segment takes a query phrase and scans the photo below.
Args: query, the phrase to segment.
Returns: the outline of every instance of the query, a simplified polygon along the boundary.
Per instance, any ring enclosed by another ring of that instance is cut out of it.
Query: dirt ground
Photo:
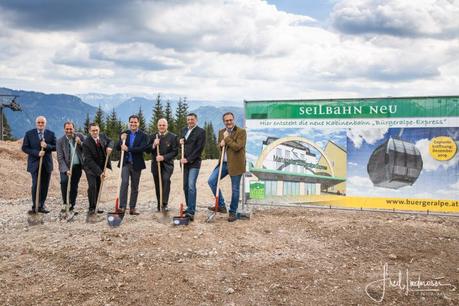
[[[140,216],[127,215],[119,228],[110,229],[102,215],[99,223],[87,224],[84,219],[87,208],[85,177],[81,183],[81,190],[77,206],[78,214],[73,222],[58,221],[58,213],[61,204],[57,170],[54,172],[48,204],[52,212],[45,216],[43,225],[28,226],[26,213],[30,205],[30,176],[25,170],[25,157],[19,150],[20,142],[0,142],[0,305],[314,305],[369,305],[378,304],[370,298],[382,299],[382,305],[459,305],[459,218],[455,217],[397,214],[323,209],[254,207],[251,219],[228,223],[225,215],[221,215],[212,223],[206,223],[205,206],[213,201],[206,181],[216,161],[204,161],[199,178],[198,196],[199,210],[196,220],[187,227],[176,227],[158,222],[161,216],[151,211],[156,204],[153,195],[153,184],[150,170],[143,171],[139,199]],[[117,183],[116,168],[107,181],[101,207],[107,211],[113,208]],[[170,205],[176,208],[182,199],[180,170],[175,169]],[[230,189],[227,178],[223,187],[225,196]],[[382,281],[384,266],[388,269],[386,281]]]

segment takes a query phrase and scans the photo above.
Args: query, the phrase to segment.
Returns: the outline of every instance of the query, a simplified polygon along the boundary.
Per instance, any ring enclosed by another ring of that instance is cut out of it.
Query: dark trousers
[[[167,207],[169,198],[171,181],[171,176],[173,172],[173,165],[166,164],[163,162],[161,162],[161,172],[163,197],[163,201],[162,205]],[[151,161],[155,164],[152,167],[152,172],[154,181],[157,200],[158,210],[160,209],[160,193],[159,180],[157,163],[155,161]]]
[[[101,180],[100,176],[97,176],[86,173],[87,180],[88,184],[88,192],[89,210],[95,210],[96,206],[97,199],[100,187],[101,181]]]
[[[60,174],[60,178],[61,190],[63,202],[65,204],[69,204],[73,207],[75,204],[77,196],[79,183],[82,173],[82,169],[81,165],[74,165],[72,168],[72,173],[70,191],[70,203],[67,203],[67,192],[69,176],[65,172],[61,172]]]
[[[39,199],[38,208],[43,208],[46,200],[51,176],[51,172],[48,172],[44,169],[43,168],[41,173],[40,188],[40,192]],[[31,190],[32,194],[32,200],[33,204],[32,209],[36,208],[35,207],[36,194],[37,186],[38,170],[35,172],[31,173],[32,179],[32,186]]]
[[[129,163],[124,164],[122,170],[121,177],[122,183],[121,181],[120,198],[120,208],[126,208],[127,202],[127,197],[129,185],[129,179],[131,179],[131,190],[129,203],[129,207],[132,209],[136,207],[137,199],[138,195],[139,181],[140,183],[141,170],[137,170],[133,169],[133,164]]]

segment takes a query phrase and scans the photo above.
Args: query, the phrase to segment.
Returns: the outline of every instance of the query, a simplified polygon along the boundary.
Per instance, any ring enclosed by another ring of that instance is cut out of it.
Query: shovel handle
[[[38,212],[38,208],[40,196],[41,178],[42,169],[43,157],[45,156],[40,156],[39,160],[39,164],[37,181],[35,197],[35,212]],[[44,151],[43,147],[41,147],[40,152],[42,152]]]
[[[217,181],[217,185],[215,197],[215,202],[216,200],[215,207],[215,211],[216,213],[218,211],[219,203],[219,201],[220,183],[222,170],[223,161],[225,153],[226,146],[225,145],[222,149],[219,166],[219,169]]]
[[[163,192],[162,183],[161,166],[161,162],[159,161],[157,161],[158,175],[159,184],[160,192],[160,206],[162,209],[163,205]],[[160,145],[159,142],[156,148],[157,150],[157,158],[160,154]],[[159,135],[157,133],[156,135],[156,139],[159,139]]]
[[[73,163],[75,156],[77,148],[76,147],[77,145],[75,140],[75,149],[72,154],[70,161],[69,170],[70,174],[68,177],[67,185],[66,202],[67,202],[66,209],[67,214],[69,210],[70,200],[70,196],[71,182],[73,170]],[[76,135],[75,137],[77,137]]]
[[[104,179],[101,180],[101,182],[97,199],[96,204],[95,210],[97,211],[98,204],[99,204],[102,192],[104,182],[105,178],[105,176],[104,175]],[[103,174],[107,173],[106,172],[107,166],[111,153],[111,152],[108,154],[107,154],[104,165]]]
[[[120,163],[120,170],[118,179],[117,196],[116,200],[115,201],[115,206],[116,212],[119,208],[119,201],[121,188],[121,184],[122,172],[124,160],[124,150],[121,150]],[[125,145],[126,139],[123,139],[122,141],[122,145]]]

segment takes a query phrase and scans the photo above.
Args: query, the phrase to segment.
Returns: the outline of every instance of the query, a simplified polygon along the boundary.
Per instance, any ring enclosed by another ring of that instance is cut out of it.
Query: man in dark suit
[[[47,196],[51,174],[53,168],[52,151],[56,151],[56,139],[55,134],[51,131],[46,129],[46,118],[43,116],[38,116],[35,121],[36,125],[36,129],[33,129],[26,132],[23,140],[22,151],[28,154],[27,171],[32,175],[32,196],[33,206],[29,213],[36,213],[35,208],[35,204],[37,188],[37,183],[40,157],[43,157],[41,174],[39,195],[38,212],[43,213],[50,213],[45,206],[45,203]]]
[[[100,127],[95,123],[91,123],[89,127],[90,136],[86,138],[83,144],[83,152],[84,160],[83,167],[85,171],[88,183],[89,214],[94,216],[95,212],[96,204],[101,182],[104,178],[105,180],[104,167],[106,156],[111,153],[113,146],[113,141],[103,134],[100,134]],[[107,168],[111,169],[111,163],[108,161]],[[103,210],[98,210],[97,213],[103,213]]]
[[[75,133],[74,123],[68,120],[64,125],[64,133],[66,134],[57,140],[57,157],[59,166],[61,190],[64,205],[70,205],[69,211],[74,210],[78,189],[78,187],[82,172],[83,156],[83,151],[82,144],[85,138],[81,133]],[[70,203],[67,203],[67,187],[70,175],[71,175],[71,182],[69,199]]]
[[[152,154],[151,170],[154,178],[157,201],[157,210],[168,211],[168,201],[170,192],[171,178],[174,167],[174,160],[178,153],[178,140],[176,135],[168,131],[168,123],[166,119],[162,118],[157,121],[158,133],[152,136],[150,143],[148,146],[147,152],[151,152]],[[160,193],[158,172],[158,161],[160,164],[163,192],[163,203],[160,203]],[[159,154],[157,157],[157,148],[159,144]]]
[[[182,137],[180,140],[180,144],[184,144],[184,158],[180,160],[184,173],[184,187],[183,185],[185,197],[187,207],[185,211],[185,215],[188,216],[191,221],[193,221],[196,208],[196,199],[197,195],[196,188],[196,183],[201,165],[201,155],[205,145],[206,139],[205,130],[201,128],[197,125],[197,116],[194,112],[187,115],[187,126],[182,131]]]
[[[131,179],[131,190],[129,204],[129,213],[132,215],[138,215],[136,208],[141,171],[146,168],[143,154],[147,147],[149,142],[148,136],[143,131],[139,130],[139,118],[136,114],[129,117],[129,125],[130,129],[122,133],[115,149],[125,151],[123,165],[121,175],[120,206],[120,213],[124,213],[126,208],[129,183],[129,179]],[[125,145],[122,144],[123,139],[125,139]]]

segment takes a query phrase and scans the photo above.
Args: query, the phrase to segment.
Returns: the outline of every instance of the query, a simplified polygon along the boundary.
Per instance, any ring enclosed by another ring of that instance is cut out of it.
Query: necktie
[[[96,142],[97,147],[100,147],[100,141],[97,137]]]
[[[39,138],[41,142],[43,139],[43,133],[41,132],[39,132]]]

